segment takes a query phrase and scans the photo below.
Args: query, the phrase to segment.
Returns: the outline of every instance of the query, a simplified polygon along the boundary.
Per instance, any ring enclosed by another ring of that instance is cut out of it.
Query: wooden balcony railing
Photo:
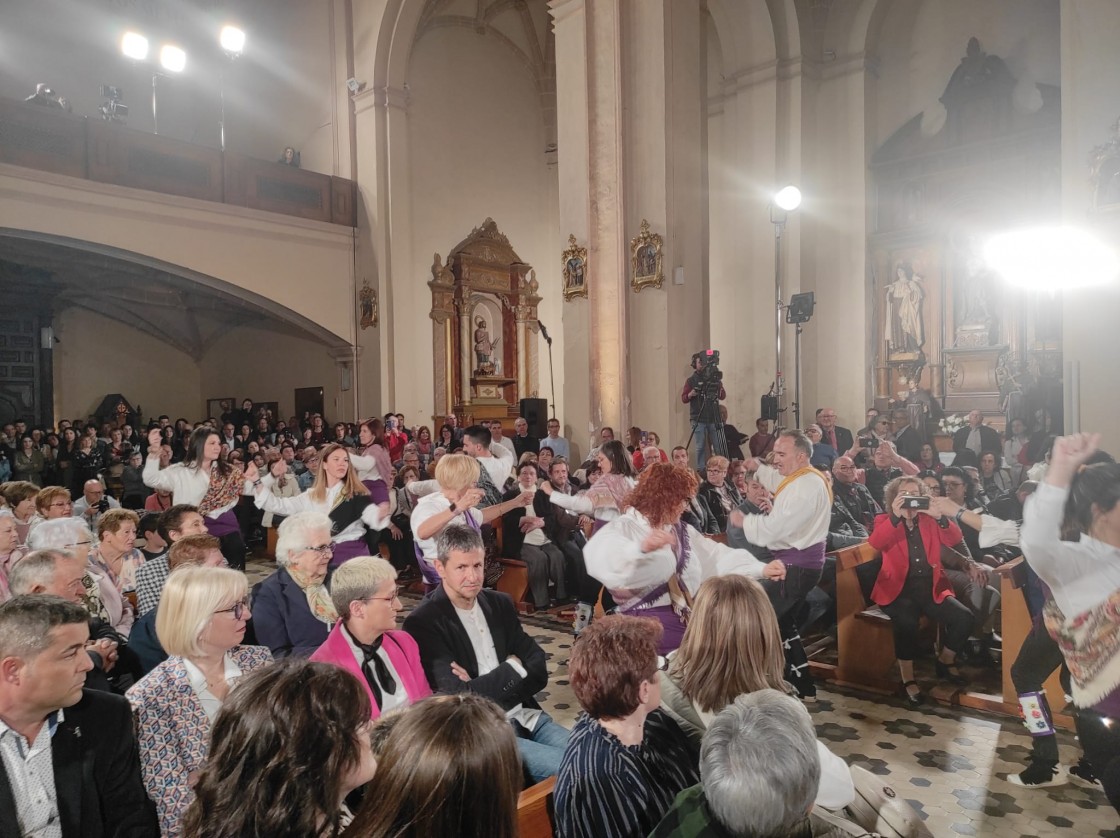
[[[0,162],[105,183],[245,207],[347,226],[356,226],[356,184],[351,181],[129,129],[118,125],[68,114],[60,110],[0,98]]]

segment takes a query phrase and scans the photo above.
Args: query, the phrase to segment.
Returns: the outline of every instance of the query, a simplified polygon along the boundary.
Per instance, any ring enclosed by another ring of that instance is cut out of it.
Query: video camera
[[[723,372],[718,368],[720,357],[719,350],[711,349],[706,349],[693,354],[691,364],[703,383],[722,381]],[[697,360],[701,362],[698,369]]]

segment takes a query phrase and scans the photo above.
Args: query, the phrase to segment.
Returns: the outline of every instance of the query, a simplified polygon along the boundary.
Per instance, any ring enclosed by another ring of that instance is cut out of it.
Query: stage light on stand
[[[788,185],[774,195],[774,202],[779,208],[788,212],[796,209],[800,206],[802,198],[801,192],[796,186]]]
[[[246,38],[244,31],[234,25],[225,25],[219,33],[219,42],[225,54],[226,59],[231,63],[241,55],[244,49]],[[220,70],[219,75],[220,114],[219,119],[219,142],[220,148],[224,153],[226,146],[225,125],[226,121],[225,104],[225,77],[227,68],[223,65]]]
[[[146,59],[148,55],[149,46],[147,38],[136,32],[129,31],[124,33],[121,40],[121,50],[123,55],[133,60],[142,61]]]
[[[185,68],[187,55],[183,49],[171,44],[166,44],[161,47],[160,54],[160,63],[163,68],[169,72],[178,73],[182,72]]]
[[[1056,292],[1067,289],[1105,284],[1114,281],[1120,273],[1120,259],[1115,251],[1085,231],[1070,227],[1050,227],[1009,232],[994,236],[984,247],[984,256],[990,267],[1010,284],[1027,290]]]
[[[219,36],[219,41],[223,50],[232,57],[241,54],[244,49],[246,38],[244,31],[237,27],[232,25],[226,25],[221,30]]]
[[[788,213],[799,208],[802,198],[801,192],[796,186],[787,185],[775,194],[769,207],[770,221],[774,225],[775,239],[775,283],[776,305],[775,332],[775,378],[769,395],[762,397],[765,405],[763,416],[772,408],[776,419],[776,427],[782,427],[784,383],[781,367],[782,322],[784,305],[782,299],[781,236],[788,219]]]

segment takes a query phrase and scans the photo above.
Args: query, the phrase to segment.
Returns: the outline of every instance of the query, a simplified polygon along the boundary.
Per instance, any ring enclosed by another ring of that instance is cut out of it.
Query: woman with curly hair
[[[373,778],[377,764],[371,748],[369,699],[357,677],[335,665],[291,659],[244,676],[219,711],[210,734],[210,752],[195,784],[195,796],[184,817],[185,833],[196,838],[236,838],[267,835],[271,838],[336,838],[352,819],[343,802],[347,794]]]
[[[588,573],[603,582],[613,597],[620,613],[656,618],[665,629],[658,649],[662,655],[679,647],[691,610],[692,600],[701,583],[709,577],[731,573],[778,580],[785,577],[785,565],[776,560],[764,565],[746,550],[731,548],[708,539],[680,519],[698,488],[698,478],[690,469],[666,464],[654,464],[644,473],[630,496],[627,511],[591,538],[583,551]]]

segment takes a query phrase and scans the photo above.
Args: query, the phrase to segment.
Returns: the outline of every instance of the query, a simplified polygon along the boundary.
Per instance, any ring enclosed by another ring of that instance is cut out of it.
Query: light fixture
[[[170,72],[177,73],[182,72],[185,68],[187,55],[183,49],[171,44],[166,44],[161,47],[160,54],[160,63],[163,68]]]
[[[219,39],[220,44],[223,50],[232,56],[241,54],[244,49],[246,38],[244,31],[237,27],[232,25],[226,25],[220,30]]]
[[[802,199],[801,191],[795,186],[791,185],[787,185],[775,194],[774,198],[774,202],[779,208],[788,212],[796,209],[800,206]]]
[[[147,58],[149,46],[147,38],[136,32],[128,31],[122,36],[121,43],[121,52],[128,58],[139,61],[145,60]]]
[[[995,236],[984,246],[984,256],[990,267],[1010,284],[1029,290],[1054,292],[1066,289],[1104,284],[1115,280],[1120,273],[1120,259],[1115,251],[1084,230],[1071,227],[1044,227],[1004,233]]]

